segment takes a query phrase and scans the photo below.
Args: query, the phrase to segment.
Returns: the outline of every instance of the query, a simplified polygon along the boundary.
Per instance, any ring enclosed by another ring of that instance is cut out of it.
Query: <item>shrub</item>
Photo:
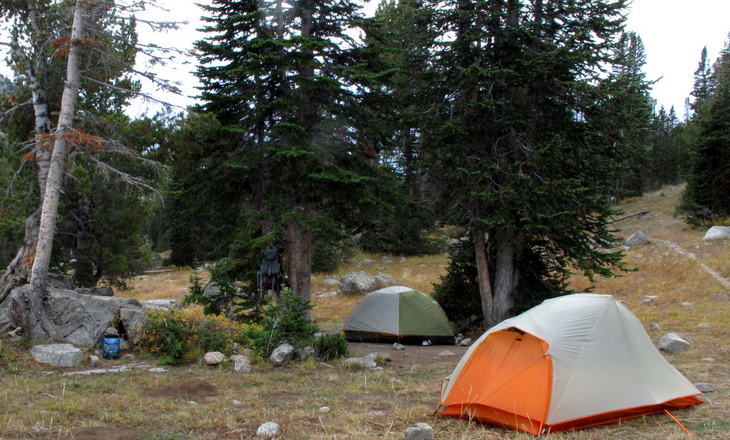
[[[289,343],[298,348],[305,347],[312,344],[314,337],[314,333],[318,331],[318,327],[310,322],[308,311],[312,308],[311,303],[295,295],[291,289],[283,289],[277,302],[268,306],[264,311],[260,330],[252,327],[247,333],[247,337],[251,339],[255,350],[263,357],[269,356],[276,346],[282,343]]]
[[[176,364],[182,362],[194,362],[204,353],[210,351],[231,352],[234,344],[248,346],[251,342],[246,336],[249,330],[247,325],[231,321],[220,315],[203,315],[201,306],[180,310],[150,311],[147,320],[140,343],[141,348],[155,355],[163,357],[161,364]]]
[[[211,278],[211,283],[215,283],[218,287],[218,294],[207,296],[203,295],[205,288],[196,272],[190,275],[189,294],[184,297],[183,304],[199,304],[203,306],[203,313],[211,315],[223,314],[230,319],[247,323],[258,323],[261,318],[262,309],[266,304],[266,299],[260,296],[251,285],[237,282],[235,278],[239,269],[232,258],[225,258],[218,261],[210,270]]]
[[[348,356],[349,343],[343,334],[324,334],[314,340],[314,346],[316,357],[321,360],[326,361]]]
[[[482,316],[481,305],[475,260],[474,247],[471,240],[460,240],[451,246],[449,255],[450,259],[446,275],[439,278],[441,282],[434,286],[433,298],[437,301],[451,321],[459,322],[473,315]]]

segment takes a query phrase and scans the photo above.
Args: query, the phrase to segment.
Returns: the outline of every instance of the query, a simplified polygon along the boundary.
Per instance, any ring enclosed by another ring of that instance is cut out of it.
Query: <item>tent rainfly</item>
[[[638,318],[623,304],[609,295],[575,294],[550,299],[518,316],[504,321],[488,330],[467,351],[443,385],[438,413],[449,416],[471,419],[536,435],[552,432],[580,429],[645,415],[682,408],[701,403],[699,390],[667,362],[651,341]]]
[[[347,319],[343,331],[347,339],[354,342],[397,342],[413,344],[454,344],[455,340],[453,332],[445,314],[437,302],[427,295],[419,291],[404,286],[392,286],[371,292],[364,296],[355,307]]]

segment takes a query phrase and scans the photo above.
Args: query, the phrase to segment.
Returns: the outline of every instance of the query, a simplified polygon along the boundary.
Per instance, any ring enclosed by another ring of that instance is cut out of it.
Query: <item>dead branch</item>
[[[643,210],[645,211],[641,211],[623,216],[612,220],[608,222],[609,224],[621,221],[630,218],[648,214],[652,211],[648,210]]]

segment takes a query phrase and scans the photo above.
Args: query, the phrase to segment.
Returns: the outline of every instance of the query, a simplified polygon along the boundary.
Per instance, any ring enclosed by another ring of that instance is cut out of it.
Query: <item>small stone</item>
[[[330,411],[330,407],[326,406],[324,406],[320,408],[319,411],[323,413],[326,413]]]
[[[96,367],[100,365],[100,361],[99,357],[94,355],[90,355],[89,358],[89,365],[92,367]]]
[[[204,359],[205,364],[209,366],[215,366],[221,364],[225,359],[225,355],[220,352],[209,352],[205,354]]]
[[[649,242],[648,238],[642,231],[638,231],[626,239],[625,245],[629,246],[633,246],[645,244]]]
[[[253,373],[253,368],[250,361],[248,357],[244,355],[233,355],[229,358],[234,364],[234,371],[236,372],[249,373]]]
[[[405,349],[405,347],[401,344],[396,342],[396,343],[393,344],[393,349],[397,351],[401,351]]]
[[[674,353],[691,349],[690,348],[690,344],[675,333],[668,333],[660,339],[658,346],[659,349],[664,351],[668,353]]]
[[[694,386],[700,391],[704,393],[715,392],[715,387],[708,383],[695,383]]]
[[[385,411],[379,410],[369,411],[368,415],[376,417],[381,417],[386,415]]]
[[[709,328],[713,327],[713,324],[708,322],[703,322],[698,324],[698,327],[703,328]]]
[[[403,438],[406,440],[434,440],[434,432],[432,427],[425,423],[416,423],[403,431]]]
[[[368,369],[373,369],[377,367],[377,363],[373,359],[366,357],[357,357],[353,358],[349,358],[345,360],[346,364],[351,367],[358,367]]]
[[[50,430],[50,429],[38,424],[36,424],[30,428],[30,431],[37,433],[46,432]]]
[[[277,423],[273,422],[266,422],[259,426],[256,432],[257,437],[269,438],[273,438],[281,434],[281,427]]]
[[[270,356],[269,359],[273,364],[278,365],[282,364],[292,359],[295,353],[295,349],[292,345],[284,343],[276,347]]]
[[[472,339],[470,338],[465,338],[458,344],[461,346],[467,346],[471,345],[472,341]]]
[[[168,371],[167,369],[159,367],[153,367],[155,368],[151,368],[147,371],[158,373],[163,373]]]
[[[457,355],[453,352],[448,350],[444,350],[437,355],[440,356],[454,356]]]

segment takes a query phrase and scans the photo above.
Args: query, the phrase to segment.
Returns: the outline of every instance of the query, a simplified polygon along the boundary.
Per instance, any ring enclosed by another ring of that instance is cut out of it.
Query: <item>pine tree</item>
[[[390,192],[388,205],[379,210],[377,223],[365,226],[360,242],[363,249],[374,252],[389,252],[397,254],[414,254],[435,251],[435,244],[424,238],[424,232],[434,228],[433,198],[428,183],[422,144],[431,99],[430,68],[431,50],[436,36],[433,24],[435,12],[421,0],[385,0],[379,6],[373,18],[365,23],[365,46],[360,53],[358,66],[355,70],[361,83],[365,86],[361,98],[361,104],[355,108],[357,120],[368,122],[359,126],[357,142],[371,148],[373,157],[392,170],[397,183]]]
[[[643,42],[637,34],[630,32],[622,35],[616,50],[616,57],[611,74],[600,82],[600,94],[605,97],[601,103],[601,118],[596,118],[595,122],[601,124],[600,130],[607,135],[611,134],[611,139],[605,139],[625,151],[625,166],[628,172],[615,184],[624,196],[638,196],[643,194],[649,171],[647,136],[653,113],[654,103],[649,94],[651,84],[642,69],[646,63],[646,57]]]
[[[701,52],[701,57],[694,75],[694,82],[693,91],[690,93],[693,99],[690,103],[690,108],[695,115],[700,112],[703,105],[709,101],[716,86],[716,80],[713,76],[712,67],[709,62],[707,49],[705,46]]]
[[[435,66],[442,80],[432,114],[436,115],[429,142],[434,176],[438,174],[452,220],[468,228],[474,241],[479,285],[485,327],[496,323],[513,313],[520,300],[519,286],[527,286],[532,275],[543,281],[544,292],[550,292],[574,268],[590,275],[607,275],[620,264],[620,253],[610,250],[614,241],[608,223],[614,212],[606,202],[626,160],[625,151],[611,142],[618,134],[600,123],[607,111],[602,104],[609,99],[597,86],[601,67],[612,63],[621,34],[625,2],[591,0],[573,1],[531,2],[514,0],[482,2],[461,1],[439,5],[443,13],[442,39]],[[526,263],[535,257],[541,264],[531,267]]]
[[[313,233],[329,214],[327,206],[332,203],[346,204],[347,199],[374,203],[362,189],[374,171],[365,152],[352,142],[353,121],[349,119],[349,110],[354,105],[353,88],[346,71],[354,62],[352,52],[355,43],[346,31],[357,17],[357,7],[350,1],[312,0],[293,2],[278,0],[261,2],[249,0],[244,1],[216,0],[206,10],[210,37],[197,43],[202,56],[198,74],[203,84],[201,110],[214,113],[230,137],[229,146],[209,158],[215,173],[212,183],[220,189],[237,188],[231,199],[244,213],[242,217],[258,219],[260,236],[275,238],[280,235],[286,235],[286,264],[288,280],[296,294],[305,300],[309,300]]]
[[[687,221],[692,225],[698,225],[730,216],[730,149],[726,148],[730,140],[730,43],[722,52],[714,68],[712,75],[712,88],[707,91],[708,98],[701,106],[692,123],[697,125],[697,136],[691,152],[690,168],[687,178],[687,186],[679,210],[687,214]]]

